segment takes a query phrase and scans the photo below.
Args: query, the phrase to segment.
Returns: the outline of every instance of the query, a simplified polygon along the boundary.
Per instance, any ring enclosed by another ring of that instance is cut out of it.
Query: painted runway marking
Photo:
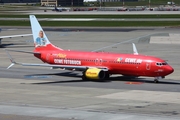
[[[35,76],[31,75],[25,75],[24,78],[33,79],[37,78],[40,79],[44,79],[51,78],[53,76],[49,76],[41,75],[43,76],[39,75],[40,76],[36,75]]]
[[[142,82],[127,82],[125,84],[139,85],[144,83]]]

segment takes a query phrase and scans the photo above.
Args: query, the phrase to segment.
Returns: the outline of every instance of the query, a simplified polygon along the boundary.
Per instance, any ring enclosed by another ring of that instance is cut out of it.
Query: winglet
[[[12,64],[8,66],[7,69],[9,69],[16,64],[12,63],[10,63]]]
[[[133,51],[134,55],[138,55],[138,52],[134,43],[132,43],[133,47]]]
[[[17,64],[9,53],[6,49],[4,49],[6,52],[11,62],[11,65],[6,68],[9,69],[14,65]]]

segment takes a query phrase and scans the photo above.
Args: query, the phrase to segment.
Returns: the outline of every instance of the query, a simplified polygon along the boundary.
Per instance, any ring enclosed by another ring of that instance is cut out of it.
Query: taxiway
[[[119,76],[120,75],[114,76],[108,81],[103,82],[93,81],[81,81],[81,72],[75,72],[59,70],[51,70],[50,68],[24,67],[16,65],[8,70],[5,68],[11,64],[5,52],[3,49],[15,49],[29,51],[33,51],[33,46],[32,37],[28,37],[8,39],[2,39],[3,48],[0,48],[0,109],[0,117],[2,120],[19,119],[23,118],[29,120],[33,118],[36,119],[50,119],[54,120],[58,119],[67,120],[90,120],[94,119],[105,120],[128,120],[132,119],[137,120],[141,119],[152,120],[150,119],[157,120],[178,120],[180,116],[180,81],[179,77],[180,69],[179,53],[180,49],[180,44],[149,44],[149,35],[165,35],[169,33],[179,33],[179,28],[162,28],[140,29],[136,28],[131,30],[123,29],[120,31],[113,32],[107,31],[100,32],[86,31],[46,31],[48,37],[52,43],[64,49],[82,50],[91,51],[101,48],[106,48],[100,51],[132,53],[132,47],[131,42],[135,43],[140,54],[153,55],[168,60],[168,63],[174,67],[175,71],[174,73],[168,76],[158,84],[153,83],[153,78],[146,78],[142,77],[138,78],[131,78]],[[10,52],[10,53],[15,60],[19,62],[30,63],[43,63],[29,54]],[[31,33],[31,30],[27,28],[3,29],[0,35],[20,34]],[[111,46],[107,48],[106,46]]]

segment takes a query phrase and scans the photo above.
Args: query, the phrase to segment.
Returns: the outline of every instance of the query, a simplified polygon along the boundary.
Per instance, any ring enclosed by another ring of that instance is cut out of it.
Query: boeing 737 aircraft
[[[123,54],[99,52],[86,52],[82,51],[64,50],[53,45],[48,39],[45,33],[34,15],[30,15],[30,20],[31,26],[34,42],[35,48],[33,52],[19,51],[18,50],[15,52],[22,52],[34,54],[34,56],[38,58],[47,64],[39,64],[23,63],[19,63],[15,62],[8,52],[6,51],[12,63],[8,68],[8,69],[14,65],[15,64],[17,64],[25,66],[41,66],[46,67],[59,68],[69,70],[74,70],[81,71],[83,72],[82,79],[101,80],[109,78],[111,74],[119,74],[127,76],[137,76],[137,77],[141,76],[154,77],[154,81],[156,82],[160,79],[172,73],[174,70],[166,61],[156,57],[143,55],[139,55],[136,48],[135,44],[133,44],[133,46],[134,54]]]

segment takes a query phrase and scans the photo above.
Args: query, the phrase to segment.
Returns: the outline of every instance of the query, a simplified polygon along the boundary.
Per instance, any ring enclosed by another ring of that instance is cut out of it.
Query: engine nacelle
[[[89,68],[91,69],[87,69],[84,74],[87,79],[90,79],[101,80],[105,78],[105,71],[102,70],[97,68]]]

